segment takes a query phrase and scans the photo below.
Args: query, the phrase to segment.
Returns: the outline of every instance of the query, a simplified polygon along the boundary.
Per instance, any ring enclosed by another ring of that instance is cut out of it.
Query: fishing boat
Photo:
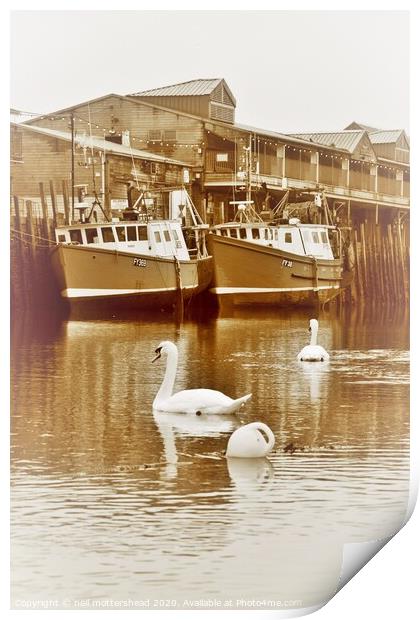
[[[311,306],[329,301],[338,294],[342,277],[341,240],[341,232],[336,226],[321,224],[304,224],[297,218],[290,218],[287,223],[278,224],[261,221],[237,221],[213,226],[208,235],[208,247],[214,261],[214,275],[209,291],[215,295],[220,303],[227,302],[234,305],[255,304],[272,304],[284,306],[292,305]],[[333,254],[332,242],[337,254]]]
[[[61,296],[71,308],[114,307],[145,309],[150,308],[157,309],[184,302],[197,295],[208,287],[212,277],[212,259],[207,252],[205,236],[208,226],[202,223],[197,213],[193,213],[192,226],[184,227],[180,218],[161,220],[152,220],[132,212],[123,214],[123,218],[105,222],[80,222],[70,225],[57,227],[55,231],[56,243],[51,252],[52,267],[58,283]]]

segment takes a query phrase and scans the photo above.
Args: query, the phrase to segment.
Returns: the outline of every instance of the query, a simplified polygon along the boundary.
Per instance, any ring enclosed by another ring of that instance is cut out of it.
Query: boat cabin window
[[[290,232],[286,232],[285,235],[285,240],[284,238],[285,243],[292,243],[292,233]]]
[[[139,226],[137,227],[138,231],[138,240],[141,241],[148,241],[147,228],[146,226]]]
[[[127,229],[127,240],[130,241],[136,241],[136,228],[133,226],[128,226]]]
[[[269,240],[270,238],[269,230],[267,228],[265,229],[264,230],[264,236],[265,240]]]
[[[58,237],[58,242],[65,242],[66,240],[66,235],[64,234],[59,234]]]
[[[155,231],[154,236],[155,234],[155,240],[157,243],[161,243],[161,236],[159,231]]]
[[[118,240],[119,241],[123,242],[126,241],[126,228],[121,226],[117,226],[116,229]]]
[[[114,237],[114,233],[112,227],[102,227],[102,234],[103,242],[106,243],[114,242],[115,241]]]
[[[323,231],[319,234],[321,234],[322,243],[327,244],[328,242],[328,237],[326,232],[324,231]]]
[[[314,231],[312,233],[312,238],[313,242],[317,244],[320,243],[319,236],[318,237],[318,232]]]
[[[232,229],[230,230],[231,236],[232,237],[233,237],[237,238],[238,236],[238,230],[236,229]]]
[[[247,235],[247,229],[245,228],[241,228],[240,231],[240,238],[242,239],[246,239]]]
[[[170,234],[168,230],[164,230],[163,233],[164,231],[164,238],[166,242],[171,242],[171,239]]]
[[[76,243],[82,243],[82,237],[81,230],[79,229],[73,229],[69,231],[70,235],[71,242]]]
[[[85,231],[87,243],[89,244],[98,243],[99,241],[98,231],[97,228],[87,228]]]
[[[277,242],[278,238],[278,232],[275,228],[274,233],[274,238]]]
[[[257,228],[253,228],[252,231],[252,238],[255,239],[259,239],[260,237],[259,233],[259,229]]]
[[[220,229],[221,235],[222,236],[226,236],[224,237],[228,236],[228,232],[227,229],[223,228]]]
[[[172,233],[175,240],[175,241],[179,241],[179,238],[178,233],[173,227],[172,229]]]

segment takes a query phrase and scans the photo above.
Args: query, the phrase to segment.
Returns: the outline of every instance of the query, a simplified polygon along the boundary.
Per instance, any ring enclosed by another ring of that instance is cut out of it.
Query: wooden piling
[[[361,244],[358,238],[358,234],[357,230],[354,231],[355,241],[354,245],[355,249],[356,275],[357,287],[357,297],[358,301],[363,301],[363,289],[362,278],[361,255]]]
[[[384,258],[383,253],[381,247],[381,230],[379,225],[375,225],[375,230],[374,240],[375,246],[375,258],[377,266],[378,272],[378,278],[379,286],[378,295],[381,301],[384,301],[386,298],[386,289],[384,269]]]
[[[68,183],[65,179],[62,182],[63,201],[64,205],[65,223],[67,225],[71,224],[70,219],[69,194],[68,187]]]
[[[39,188],[41,203],[42,214],[43,220],[43,224],[42,228],[43,230],[43,234],[47,239],[51,239],[51,232],[49,224],[48,211],[48,207],[47,202],[45,197],[44,186],[42,182],[39,182]]]
[[[362,267],[362,289],[365,294],[368,290],[367,269],[366,243],[365,236],[365,224],[361,223],[360,229],[361,237],[361,245]]]
[[[398,283],[398,277],[396,269],[395,261],[394,246],[394,241],[392,231],[392,225],[388,223],[387,228],[387,248],[390,270],[390,274],[392,285],[392,302],[397,302],[399,297],[398,292],[399,288]]]
[[[402,280],[403,287],[402,294],[406,303],[408,300],[408,293],[409,285],[408,276],[406,268],[406,263],[404,250],[402,237],[401,224],[401,219],[399,214],[397,225],[397,236],[398,256],[399,262],[401,266]]]
[[[51,202],[52,206],[53,218],[53,223],[55,229],[57,226],[57,214],[56,197],[55,192],[54,183],[55,182],[51,181],[49,182],[50,192]]]
[[[21,222],[20,211],[19,200],[18,196],[13,196],[15,219],[14,227],[17,231],[21,232]]]
[[[32,200],[27,200],[25,204],[26,206],[26,221],[28,237],[28,245],[31,249],[32,256],[34,255],[36,246],[36,238],[34,225],[32,205]]]

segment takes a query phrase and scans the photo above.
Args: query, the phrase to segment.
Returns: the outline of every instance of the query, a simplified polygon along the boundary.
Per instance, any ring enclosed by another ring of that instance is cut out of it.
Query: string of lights
[[[166,147],[176,146],[177,148],[200,149],[205,145],[205,141],[191,143],[174,140],[151,139],[147,137],[140,137],[132,134],[131,129],[126,129],[117,131],[114,127],[105,127],[101,124],[91,122],[87,119],[73,112],[74,119],[79,123],[84,123],[89,130],[93,129],[100,130],[104,139],[108,136],[122,137],[127,133],[129,136],[130,143],[147,146],[148,145]],[[293,152],[312,154],[318,153],[322,158],[340,161],[349,161],[352,163],[376,166],[381,169],[396,171],[401,171],[401,168],[384,164],[380,164],[375,162],[370,162],[364,159],[353,159],[350,155],[336,154],[315,148],[311,149],[292,145],[279,141],[272,141],[259,137],[255,137],[251,139],[254,143],[255,150],[257,150],[257,144],[266,146],[281,147]],[[53,114],[33,115],[38,120],[64,121],[69,120],[69,116]],[[229,133],[227,138],[222,136],[223,141],[233,142],[234,138]],[[241,142],[248,143],[248,137],[235,136]],[[76,126],[75,137],[77,141],[78,128]],[[404,174],[408,175],[408,171],[403,170]],[[211,130],[207,130],[207,134],[211,134]],[[100,136],[93,136],[97,138]]]

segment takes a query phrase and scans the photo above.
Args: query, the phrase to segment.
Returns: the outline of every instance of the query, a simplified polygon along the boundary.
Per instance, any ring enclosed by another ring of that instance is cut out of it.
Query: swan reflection
[[[199,416],[195,414],[175,413],[169,413],[160,411],[153,409],[153,417],[159,432],[163,440],[164,454],[167,465],[165,472],[170,477],[174,477],[177,473],[178,453],[176,445],[176,436],[203,437],[217,437],[232,432],[240,423],[239,419],[234,415],[225,415],[222,417],[211,415],[203,414]],[[222,444],[224,449],[225,443]]]
[[[260,488],[262,484],[273,479],[274,471],[272,464],[267,458],[255,458],[251,459],[245,458],[226,458],[229,475],[237,490],[248,492]]]
[[[304,361],[299,363],[299,368],[302,372],[305,378],[305,383],[309,388],[310,399],[314,401],[322,398],[321,388],[322,386],[327,387],[327,382],[329,370],[329,364],[316,364]],[[326,393],[324,397],[327,397]]]

